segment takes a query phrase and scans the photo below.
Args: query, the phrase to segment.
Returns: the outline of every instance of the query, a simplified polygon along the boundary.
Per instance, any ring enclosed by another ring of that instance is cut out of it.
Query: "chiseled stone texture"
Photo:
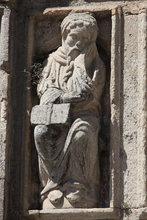
[[[7,124],[7,120],[6,122],[7,116],[7,99],[8,81],[8,75],[5,71],[1,70],[0,71],[0,178],[5,178],[5,168],[6,150],[6,140]]]
[[[6,153],[7,139],[6,141],[7,135],[7,101],[8,83],[8,75],[5,71],[1,70],[0,71],[0,218],[1,220],[3,219],[4,211],[4,195],[5,189],[6,171]]]
[[[138,94],[137,90],[138,84],[137,80],[138,68],[138,55],[137,51],[138,43],[138,31],[136,27],[138,24],[138,17],[135,15],[129,15],[124,17],[124,53],[123,76],[123,95],[122,99],[123,111],[123,117],[121,122],[123,127],[123,144],[122,148],[124,148],[122,160],[124,177],[124,206],[127,207],[136,207],[138,198],[137,197],[137,183],[136,178],[137,166],[135,169],[134,165],[137,160],[137,118]]]
[[[110,208],[105,208],[97,210],[97,212],[92,211],[73,209],[70,214],[66,209],[63,214],[59,209],[47,212],[39,211],[39,205],[36,201],[39,201],[39,184],[38,179],[33,186],[31,179],[38,175],[36,162],[31,172],[27,159],[33,161],[38,159],[33,157],[33,141],[27,140],[24,144],[24,137],[32,138],[28,130],[24,129],[25,118],[21,121],[20,116],[15,115],[15,121],[19,118],[20,134],[16,128],[17,133],[15,137],[19,136],[19,146],[17,141],[12,143],[12,149],[18,149],[14,152],[16,160],[18,152],[22,153],[18,163],[13,163],[19,165],[16,170],[20,170],[15,174],[10,173],[10,179],[12,183],[12,192],[13,198],[9,198],[9,194],[6,199],[11,201],[11,206],[6,210],[7,214],[11,210],[12,215],[5,219],[3,218],[4,214],[4,194],[6,149],[7,114],[8,106],[7,102],[8,82],[8,75],[5,71],[0,71],[0,220],[22,220],[31,219],[36,220],[61,219],[63,220],[72,218],[81,220],[90,219],[113,220],[117,219],[124,220],[134,220],[147,219],[147,211],[145,207],[147,206],[146,197],[147,192],[146,185],[147,176],[146,171],[147,158],[146,151],[146,100],[146,89],[147,91],[146,79],[147,63],[146,65],[147,18],[146,11],[147,5],[146,1],[108,1],[74,0],[70,1],[50,0],[19,0],[19,8],[13,13],[17,13],[17,19],[20,18],[18,28],[25,27],[26,36],[21,29],[23,37],[18,33],[16,40],[17,44],[11,49],[16,50],[17,55],[14,60],[11,56],[12,63],[15,67],[16,74],[12,73],[19,78],[13,87],[26,86],[23,71],[27,67],[34,62],[34,58],[37,53],[33,51],[33,47],[38,49],[42,44],[33,38],[34,35],[41,37],[44,30],[42,26],[45,19],[49,18],[49,12],[52,17],[52,22],[56,16],[64,17],[76,6],[80,6],[75,9],[79,10],[81,6],[83,10],[89,11],[89,9],[99,15],[100,10],[104,14],[110,10],[122,5],[122,10],[116,10],[114,14],[119,20],[114,28],[116,31],[114,38],[121,38],[121,47],[116,46],[115,59],[119,59],[115,71],[116,76],[118,71],[121,76],[121,80],[118,80],[118,87],[110,88],[116,93],[120,95],[120,103],[112,103],[120,112],[114,111],[119,115],[113,115],[119,122],[120,127],[115,128],[120,136],[116,140],[120,142],[115,144],[116,150],[112,156],[115,161],[112,174],[112,188],[110,196],[110,200],[119,200],[118,202],[112,201]],[[9,36],[8,32],[9,26],[9,12],[6,6],[1,28],[1,39],[0,64],[2,68],[8,69],[8,46]],[[23,113],[27,111],[29,116],[28,104],[29,106],[31,101],[24,98],[25,94],[20,94],[18,100],[16,96],[12,102],[18,104]],[[23,178],[26,180],[30,174],[29,184],[20,181],[23,174],[30,173]],[[35,25],[38,18],[39,26],[42,32],[36,32]],[[21,163],[22,154],[24,153],[25,162]],[[60,42],[61,35],[57,35],[57,41]],[[23,202],[27,199],[27,204],[24,209]],[[120,25],[121,30],[119,33],[116,25]],[[47,41],[42,51],[47,51],[46,47]],[[118,183],[114,187],[113,178]],[[12,23],[15,24],[15,15],[12,19]],[[36,186],[38,192],[32,193]],[[56,33],[60,25],[56,24]],[[17,65],[19,62],[19,69],[17,73]],[[116,186],[121,190],[114,190]],[[31,196],[35,202],[32,204]],[[1,2],[6,2],[9,0],[2,0]],[[114,91],[117,88],[122,91]],[[21,55],[24,59],[22,63]],[[15,181],[11,176],[15,176]],[[17,201],[14,200],[17,195]],[[27,34],[31,35],[30,39]],[[110,57],[114,57],[113,53]],[[29,199],[25,197],[29,195]],[[54,24],[50,21],[49,24]],[[119,166],[115,167],[116,163]],[[116,191],[119,194],[115,195]],[[20,203],[20,206],[15,205]],[[21,208],[18,211],[17,207]],[[15,172],[15,165],[13,170]]]
[[[7,137],[8,119],[7,115],[8,109],[8,97],[9,85],[8,87],[9,80],[9,76],[7,72],[9,68],[8,62],[9,50],[9,20],[10,12],[9,8],[5,5],[1,5],[0,7],[1,17],[0,22],[1,26],[0,39],[0,220],[3,220],[4,216],[4,196],[6,191],[5,187],[6,175],[6,154],[7,148],[6,150],[7,144]]]
[[[7,143],[6,145],[7,139],[6,141],[7,133],[7,100],[8,82],[8,75],[5,71],[1,70],[0,71],[0,218],[1,220],[3,219],[4,211],[4,198],[6,174],[6,149]]]

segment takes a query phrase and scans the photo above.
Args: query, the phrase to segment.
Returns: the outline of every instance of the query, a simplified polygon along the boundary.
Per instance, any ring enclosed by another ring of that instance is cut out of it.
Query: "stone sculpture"
[[[42,77],[38,85],[37,90],[40,100],[40,105],[34,107],[32,111],[31,122],[36,125],[34,132],[34,138],[39,160],[40,177],[43,188],[41,192],[42,205],[42,209],[59,208],[85,208],[98,207],[98,197],[100,178],[98,149],[99,151],[98,136],[100,128],[100,114],[101,110],[100,101],[105,80],[105,73],[103,63],[99,56],[96,45],[96,41],[98,30],[96,19],[89,13],[70,13],[63,21],[61,25],[62,41],[62,46],[49,55],[42,73]]]

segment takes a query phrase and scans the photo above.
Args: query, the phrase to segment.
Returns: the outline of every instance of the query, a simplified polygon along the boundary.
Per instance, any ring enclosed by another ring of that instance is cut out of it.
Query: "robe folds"
[[[99,157],[98,136],[100,128],[100,99],[105,80],[105,73],[103,64],[97,52],[93,60],[89,69],[86,66],[84,53],[80,55],[73,61],[69,61],[67,56],[66,56],[62,47],[60,47],[57,51],[49,55],[42,73],[42,79],[41,79],[37,89],[40,100],[40,105],[46,105],[50,103],[55,103],[57,104],[64,103],[63,95],[72,93],[79,94],[84,97],[80,102],[71,102],[71,122],[70,126],[62,126],[52,125],[48,126],[44,125],[37,125],[35,128],[35,142],[37,151],[39,156],[40,176],[43,187],[41,194],[45,195],[56,189],[60,189],[66,198],[77,207],[97,207],[100,177],[99,168]],[[84,198],[84,206],[81,205]]]

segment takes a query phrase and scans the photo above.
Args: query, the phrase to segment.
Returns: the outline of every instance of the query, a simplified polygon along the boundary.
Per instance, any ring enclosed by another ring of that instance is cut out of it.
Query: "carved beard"
[[[66,45],[65,50],[69,52],[65,53],[67,54],[67,67],[66,72],[63,79],[63,84],[67,82],[70,77],[72,76],[74,69],[74,60],[79,56],[81,52],[78,48],[77,46],[71,47],[70,47]]]
[[[67,67],[66,72],[63,79],[63,83],[62,86],[65,82],[65,85],[69,79],[69,78],[73,76],[74,73],[75,75],[75,62],[76,62],[75,60],[80,56],[81,52],[78,48],[79,47],[77,47],[75,46],[71,48],[71,46],[69,51],[68,49],[67,60]],[[84,76],[85,74],[86,76],[86,71],[85,64],[83,61],[81,64],[82,68],[80,67],[82,73],[85,72]]]
[[[67,57],[70,57],[70,61],[74,61],[76,57],[80,55],[81,52],[77,46],[71,47],[73,48],[69,47],[68,50]]]
[[[91,80],[91,78],[94,72],[96,67],[96,62],[94,65],[93,61],[96,60],[96,56],[98,59],[98,55],[96,46],[94,42],[92,42],[92,43],[84,47],[82,51],[80,51],[78,47],[75,45],[72,47],[68,47],[66,51],[68,51],[67,56],[67,66],[65,74],[63,80],[63,84],[65,83],[66,86],[67,82],[68,82],[68,85],[70,81],[70,86],[67,86],[73,88],[75,84],[81,84],[81,86],[84,81],[90,82]],[[81,79],[81,83],[78,79],[79,82],[76,82],[78,78]],[[87,55],[88,61],[86,58]],[[67,81],[69,80],[69,82]]]

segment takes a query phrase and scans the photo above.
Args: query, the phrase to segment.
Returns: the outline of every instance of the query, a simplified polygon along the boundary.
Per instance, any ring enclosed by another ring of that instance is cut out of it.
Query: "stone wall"
[[[63,219],[104,219],[115,219],[132,220],[147,219],[147,175],[146,171],[147,167],[147,157],[146,153],[147,141],[147,38],[147,5],[146,1],[116,1],[66,0],[62,1],[56,0],[52,1],[46,0],[26,0],[10,1],[0,1],[0,103],[0,196],[0,220],[24,220],[31,219],[36,220]],[[103,96],[102,107],[103,127],[102,132],[101,171],[102,175],[101,180],[101,193],[100,204],[98,208],[90,209],[55,209],[47,211],[40,210],[39,191],[40,186],[37,157],[33,137],[33,128],[30,123],[30,114],[32,107],[38,103],[38,99],[36,93],[36,85],[32,84],[31,79],[32,78],[31,67],[35,63],[42,63],[49,53],[55,50],[61,43],[60,24],[64,17],[71,11],[82,12],[88,11],[94,13],[97,20],[100,31],[97,44],[101,57],[105,63],[107,74],[105,92]]]

